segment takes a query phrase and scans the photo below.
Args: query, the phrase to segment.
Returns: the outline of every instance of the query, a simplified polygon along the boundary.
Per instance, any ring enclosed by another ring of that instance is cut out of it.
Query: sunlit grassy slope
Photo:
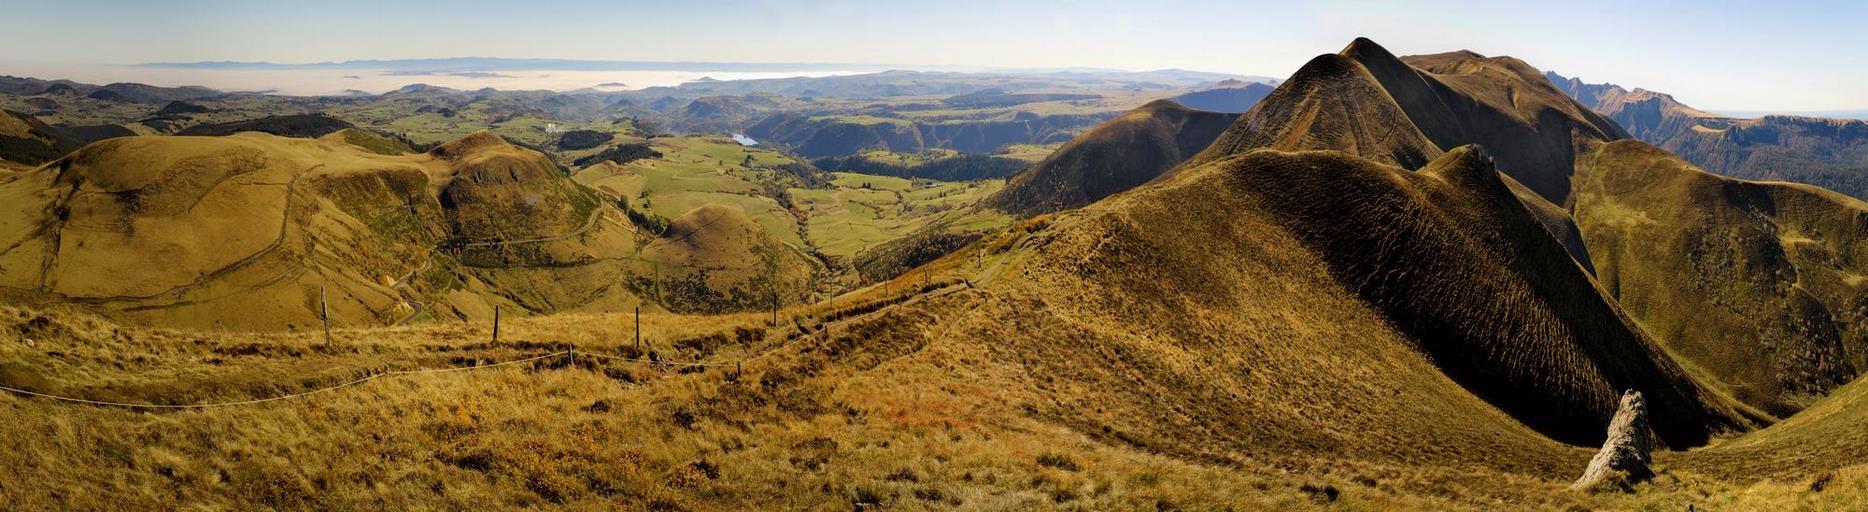
[[[1659,149],[1637,141],[1617,141],[1598,150],[1581,165],[1577,176],[1577,223],[1598,263],[1602,284],[1680,358],[1741,399],[1781,415],[1789,415],[1833,388],[1854,379],[1868,362],[1868,333],[1861,305],[1868,296],[1868,245],[1858,227],[1868,205],[1839,194],[1804,185],[1741,181],[1711,175]]]
[[[1328,189],[1369,199],[1369,187],[1419,191],[1448,201],[1437,214],[1348,202],[1350,231],[1412,219],[1433,240],[1449,221],[1436,216],[1473,209],[1535,225],[1498,182],[1474,189],[1487,170],[1466,159],[1422,175],[1332,155],[1259,153],[1221,162],[1079,211],[1027,221],[917,272],[808,307],[786,307],[775,326],[764,313],[703,317],[645,314],[646,351],[636,351],[629,315],[611,314],[508,318],[495,345],[485,322],[339,331],[332,347],[309,335],[201,333],[124,328],[80,314],[10,308],[0,312],[0,327],[32,341],[1,344],[0,384],[86,398],[177,403],[255,398],[339,383],[373,370],[447,367],[576,349],[580,356],[498,369],[390,377],[308,398],[239,408],[146,413],[0,397],[0,433],[24,442],[0,456],[4,497],[17,506],[439,508],[550,507],[684,510],[866,507],[996,509],[1546,509],[1845,501],[1861,495],[1861,472],[1841,471],[1820,495],[1797,477],[1760,487],[1698,471],[1699,458],[1663,459],[1673,473],[1634,496],[1573,494],[1561,491],[1594,450],[1552,441],[1473,387],[1511,387],[1516,399],[1556,398],[1542,379],[1483,385],[1446,373],[1458,354],[1437,354],[1434,343],[1484,342],[1483,337],[1423,338],[1394,321],[1398,304],[1346,287],[1340,248],[1319,242],[1318,212],[1280,206],[1274,193]],[[1422,271],[1471,296],[1447,300],[1500,305],[1492,317],[1536,325],[1538,302],[1483,296],[1517,278],[1486,271],[1488,247],[1433,242],[1450,266]],[[1532,357],[1514,358],[1530,372],[1587,387],[1598,373],[1628,371],[1568,358]],[[645,355],[663,361],[741,362],[697,369],[598,358]],[[1524,332],[1526,344],[1500,345],[1501,351],[1566,344],[1561,336]],[[1552,240],[1539,251],[1545,259],[1565,260]]]
[[[226,137],[128,137],[95,143],[44,169],[6,175],[0,184],[8,214],[0,219],[0,290],[13,300],[52,304],[77,304],[120,319],[157,325],[269,330],[313,329],[327,306],[334,323],[350,326],[489,317],[497,306],[516,313],[585,310],[626,310],[641,304],[647,291],[662,299],[686,272],[662,272],[644,249],[671,246],[665,235],[633,227],[616,203],[570,179],[544,155],[512,145],[488,131],[467,136],[422,154],[401,154],[385,140],[344,136],[342,131],[322,140],[292,139],[250,132]],[[734,258],[741,264],[713,264],[708,279],[726,290],[755,288],[788,303],[800,300],[812,286],[806,277],[759,281],[766,269],[751,253],[758,237],[720,237],[683,240],[689,251]],[[794,247],[780,244],[783,273],[808,275],[816,264]],[[737,301],[689,301],[677,309],[718,311]]]

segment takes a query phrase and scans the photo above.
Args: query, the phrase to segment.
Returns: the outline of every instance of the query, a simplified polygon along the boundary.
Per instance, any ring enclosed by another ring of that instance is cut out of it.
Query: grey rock
[[[1651,469],[1651,434],[1645,401],[1641,393],[1629,389],[1622,396],[1619,407],[1608,428],[1606,440],[1599,452],[1593,457],[1581,478],[1572,485],[1570,489],[1589,491],[1611,489],[1629,490],[1629,485],[1652,478],[1654,474]]]

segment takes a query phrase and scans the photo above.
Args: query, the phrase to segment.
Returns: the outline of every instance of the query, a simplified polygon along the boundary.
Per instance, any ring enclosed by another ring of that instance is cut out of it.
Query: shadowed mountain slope
[[[1736,397],[1780,415],[1794,412],[1828,390],[1854,379],[1868,360],[1868,258],[1868,204],[1807,185],[1739,181],[1708,174],[1659,149],[1635,140],[1606,144],[1579,168],[1575,217],[1598,264],[1602,285],[1674,352],[1702,374],[1729,387]]]
[[[1598,269],[1608,291],[1699,378],[1746,403],[1778,415],[1788,414],[1858,374],[1861,318],[1853,257],[1857,206],[1817,191],[1781,184],[1734,185],[1692,169],[1658,151],[1642,152],[1616,142],[1626,132],[1565,96],[1533,68],[1509,57],[1485,58],[1467,51],[1395,59],[1367,40],[1358,40],[1340,54],[1320,56],[1249,113],[1195,161],[1211,161],[1257,148],[1334,150],[1410,167],[1415,160],[1437,154],[1450,141],[1479,143],[1496,157],[1507,186],[1585,269]],[[1602,101],[1631,101],[1647,95],[1624,95],[1608,90],[1582,91]],[[1542,267],[1519,261],[1517,268],[1540,272]],[[1583,171],[1591,173],[1587,186],[1576,180]]]
[[[108,125],[65,127],[52,126],[31,115],[12,111],[0,111],[0,160],[27,165],[37,165],[59,158],[89,142],[111,138],[133,135],[130,131],[120,126]]]
[[[1407,168],[1417,168],[1441,154],[1441,149],[1422,133],[1366,67],[1341,54],[1323,54],[1311,60],[1274,92],[1245,114],[1211,145],[1197,160],[1211,160],[1255,149],[1309,150],[1335,150]]]
[[[987,154],[1010,144],[1047,144],[1067,141],[1078,131],[1107,119],[1108,113],[1043,115],[1020,111],[1011,114],[983,119],[934,122],[918,121],[897,117],[853,116],[815,116],[794,112],[782,112],[769,116],[746,128],[746,134],[760,141],[787,146],[801,156],[814,159],[850,155],[872,150],[912,153],[937,148],[954,149],[962,152]]]
[[[1545,475],[1580,469],[1588,450],[1562,447],[1543,436],[1581,445],[1599,442],[1622,389],[1638,389],[1653,398],[1657,433],[1671,447],[1697,446],[1714,434],[1749,428],[1756,414],[1697,385],[1616,308],[1520,203],[1481,150],[1460,147],[1417,173],[1337,153],[1256,151],[1201,164],[1090,206],[1028,221],[932,264],[935,273],[972,268],[973,291],[940,311],[940,324],[903,330],[932,333],[932,345],[985,346],[991,357],[1012,361],[1046,397],[1037,412],[1096,436],[1199,459],[1307,454],[1434,464],[1470,464]]]
[[[1725,402],[1703,393],[1593,283],[1511,191],[1482,150],[1462,146],[1415,173],[1324,155],[1262,163],[1233,171],[1248,179],[1262,206],[1330,265],[1333,276],[1383,312],[1456,380],[1536,428],[1565,441],[1593,440],[1615,409],[1619,388],[1666,394],[1674,414],[1703,419],[1715,416]],[[1678,446],[1695,427],[1690,423],[1658,428]]]
[[[1443,148],[1466,144],[1480,144],[1498,159],[1500,168],[1538,194],[1558,205],[1569,206],[1569,176],[1573,173],[1578,153],[1589,143],[1627,138],[1625,130],[1571,99],[1542,78],[1542,72],[1513,57],[1487,57],[1466,51],[1402,58],[1408,69],[1394,66],[1393,56],[1365,39],[1347,49],[1357,60],[1378,71],[1377,76],[1389,89],[1399,101],[1428,136]]]
[[[11,111],[0,111],[0,159],[22,164],[35,165],[56,159],[77,148],[82,143],[66,136],[50,126],[30,115]]]
[[[1158,100],[1126,113],[1079,136],[1045,159],[1011,178],[1003,189],[983,201],[983,205],[1026,216],[1079,207],[1150,181],[1203,149],[1233,122],[1235,115],[1189,109],[1167,100]]]
[[[1506,111],[1461,91],[1513,90],[1530,67],[1510,58],[1484,59],[1468,52],[1406,58],[1442,68],[1450,75],[1443,77],[1412,67],[1367,39],[1357,39],[1340,53],[1317,56],[1240,119],[1194,161],[1207,161],[1254,149],[1333,150],[1411,169],[1418,168],[1447,149],[1470,143],[1505,147],[1512,158],[1494,153],[1513,191],[1585,269],[1594,270],[1588,252],[1561,202],[1568,194],[1569,160],[1574,157],[1567,134],[1561,150],[1510,138],[1532,131],[1587,125],[1592,138],[1605,132],[1594,127],[1597,120],[1573,113],[1588,113],[1553,89],[1537,96],[1545,107],[1523,106],[1546,119],[1538,124],[1523,125],[1517,110]],[[1528,176],[1548,183],[1561,182],[1562,194],[1549,194],[1522,181]],[[1607,133],[1620,134],[1612,122],[1600,121]],[[1442,82],[1442,78],[1461,84],[1459,90]],[[1514,172],[1513,161],[1529,172]]]
[[[177,135],[194,136],[220,136],[243,132],[261,132],[285,137],[304,138],[319,138],[342,130],[356,128],[351,123],[321,114],[298,114],[296,115],[283,115],[213,124],[191,126],[176,133]]]
[[[1566,96],[1529,65],[1509,57],[1488,58],[1468,51],[1398,58],[1370,40],[1359,38],[1337,54],[1317,57],[1257,106],[1208,150],[1213,159],[1249,148],[1336,149],[1413,169],[1447,148],[1479,143],[1497,158],[1501,169],[1531,190],[1560,207],[1569,205],[1569,180],[1580,143],[1626,138],[1625,131]]]

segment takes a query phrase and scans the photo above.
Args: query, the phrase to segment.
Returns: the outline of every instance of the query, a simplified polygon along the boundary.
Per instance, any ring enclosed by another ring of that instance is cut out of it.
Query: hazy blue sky
[[[1179,68],[1285,77],[1312,55],[1337,50],[1355,36],[1369,36],[1399,54],[1468,49],[1490,55],[1514,55],[1548,71],[1670,92],[1691,105],[1711,109],[1803,110],[1868,108],[1868,3],[1835,1],[1783,2],[1495,1],[1147,1],[1075,0],[1028,1],[919,0],[911,2],[774,0],[706,1],[317,1],[313,2],[0,0],[7,22],[0,32],[0,60],[99,63],[223,60],[295,62],[464,56],[755,62],[808,62],[1041,67]]]

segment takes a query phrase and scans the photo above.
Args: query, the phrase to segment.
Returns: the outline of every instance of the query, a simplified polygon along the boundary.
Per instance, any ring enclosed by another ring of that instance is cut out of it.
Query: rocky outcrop
[[[1649,466],[1652,461],[1650,453],[1650,433],[1645,400],[1640,392],[1629,390],[1623,394],[1619,408],[1611,421],[1603,447],[1591,460],[1582,477],[1571,486],[1572,490],[1590,491],[1616,489],[1627,489],[1630,485],[1653,477],[1653,473]]]

